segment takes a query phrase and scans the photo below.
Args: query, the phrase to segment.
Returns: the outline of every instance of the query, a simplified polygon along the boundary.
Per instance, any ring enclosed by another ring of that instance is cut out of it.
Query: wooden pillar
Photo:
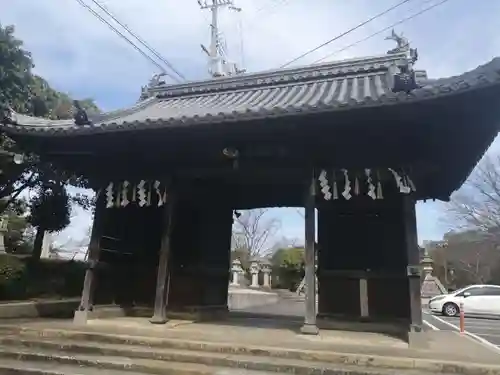
[[[315,335],[319,333],[316,323],[316,268],[315,239],[316,226],[315,207],[315,178],[314,173],[308,183],[308,187],[305,202],[305,315],[304,324],[301,329],[302,334],[308,334]]]
[[[168,202],[164,207],[164,215],[161,244],[159,254],[157,277],[156,291],[155,295],[154,314],[150,321],[152,324],[165,324],[168,320],[166,314],[167,297],[168,289],[167,285],[168,271],[168,264],[170,256],[171,242],[172,222],[174,214],[174,207],[175,203],[173,195],[172,193]]]
[[[96,201],[96,205],[88,250],[87,269],[85,275],[80,305],[74,315],[74,324],[86,324],[90,313],[93,309],[93,298],[96,280],[96,268],[99,262],[100,250],[100,242],[103,226],[104,206],[104,202],[98,194]]]
[[[407,269],[407,273],[409,289],[410,303],[410,332],[422,332],[422,311],[420,285],[420,259],[418,243],[415,207],[415,201],[410,197],[403,197],[403,214],[405,233],[404,239],[405,237],[404,245],[405,243],[408,264]]]

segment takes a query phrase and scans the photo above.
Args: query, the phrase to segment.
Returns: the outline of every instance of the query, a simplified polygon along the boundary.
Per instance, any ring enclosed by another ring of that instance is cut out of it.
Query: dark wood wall
[[[171,280],[170,281],[168,303],[169,309],[180,310],[188,308],[227,306],[227,291],[229,280],[231,234],[232,224],[232,207],[214,190],[207,189],[202,196],[193,200],[188,197],[181,198],[177,206],[172,237],[172,255],[170,265]]]
[[[322,204],[318,210],[318,253],[319,315],[331,316],[361,319],[360,280],[367,279],[369,317],[363,317],[371,320],[402,319],[409,319],[410,315],[408,278],[406,274],[408,262],[407,258],[402,201],[400,196],[372,201],[368,198],[356,197],[349,201],[340,200]]]
[[[106,218],[104,222],[103,235],[100,241],[100,266],[98,270],[97,285],[95,297],[97,303],[114,303],[125,306],[136,305],[153,306],[161,235],[161,229],[164,222],[161,208],[156,206],[146,207],[138,207],[134,205],[122,208],[109,208],[101,211]]]
[[[407,267],[409,263],[408,256],[409,231],[403,201],[409,197],[387,188],[384,199],[374,200],[366,196],[355,196],[350,200],[325,201],[318,195],[318,245],[319,315],[356,319],[361,318],[360,280],[367,280],[368,318],[374,320],[410,319],[410,303]],[[227,298],[229,278],[232,217],[235,195],[231,193],[232,185],[224,185],[219,180],[207,180],[192,181],[188,188],[180,186],[170,198],[175,200],[171,237],[171,250],[168,264],[170,273],[167,279],[168,309],[178,310],[227,306]],[[100,261],[104,264],[98,272],[96,302],[153,307],[162,228],[166,226],[163,206],[138,207],[131,205],[127,207],[104,209],[105,225],[101,246]]]
[[[169,260],[169,278],[167,278],[168,302],[169,309],[177,310],[202,307],[227,306],[227,289],[229,280],[231,232],[232,226],[232,208],[223,187],[217,184],[200,182],[185,190],[180,189],[176,195],[172,226],[171,249]],[[103,235],[101,239],[100,266],[97,273],[95,300],[96,304],[117,304],[123,306],[139,306],[152,307],[154,302],[162,227],[167,225],[163,212],[164,206],[139,207],[132,205],[127,207],[109,208],[102,211],[105,217]]]

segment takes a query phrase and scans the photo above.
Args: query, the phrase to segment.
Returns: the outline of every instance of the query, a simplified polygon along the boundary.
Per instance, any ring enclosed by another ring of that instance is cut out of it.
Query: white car
[[[463,304],[464,314],[472,316],[496,316],[500,317],[500,286],[496,285],[471,285],[451,293],[433,297],[429,301],[429,309],[433,312],[442,314],[446,316],[455,316],[459,314],[461,304]]]

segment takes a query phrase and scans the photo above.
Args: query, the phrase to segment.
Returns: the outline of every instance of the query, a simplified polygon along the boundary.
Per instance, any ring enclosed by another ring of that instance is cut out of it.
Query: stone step
[[[127,355],[148,358],[171,358],[172,353],[184,353],[187,361],[191,360],[190,354],[204,353],[209,357],[213,354],[227,356],[228,354],[235,355],[265,357],[287,361],[291,360],[314,361],[345,365],[370,366],[378,366],[390,368],[414,368],[414,362],[411,358],[390,360],[391,358],[362,354],[343,353],[334,351],[334,347],[330,346],[330,350],[308,350],[287,348],[272,346],[259,346],[244,344],[217,342],[163,337],[127,336],[123,335],[65,330],[47,329],[42,331],[23,329],[17,333],[11,332],[11,336],[7,335],[0,337],[0,345],[9,346],[22,346],[30,348],[51,349],[57,347],[58,350],[70,352],[79,352],[88,354],[103,353],[107,355]]]
[[[18,372],[18,374],[44,374],[51,375],[55,374],[74,375],[109,375],[192,375],[211,375],[222,374],[226,369],[191,363],[170,362],[121,357],[97,356],[78,354],[66,355],[53,351],[38,351],[14,347],[10,348],[0,347],[0,363],[16,360],[17,364],[16,367],[22,369],[22,365],[29,364],[29,372]],[[38,372],[32,372],[38,369]]]
[[[143,346],[104,344],[69,342],[62,340],[55,341],[43,340],[21,340],[17,342],[11,338],[6,346],[6,339],[0,347],[0,358],[17,359],[24,361],[48,361],[64,365],[74,365],[116,370],[130,370],[143,372],[148,374],[167,373],[170,368],[163,365],[175,363],[179,364],[193,364],[206,366],[209,373],[215,368],[228,368],[278,373],[283,372],[297,374],[308,374],[314,369],[321,369],[323,373],[337,374],[338,369],[335,364],[278,358],[272,358],[244,355],[229,355],[225,353],[210,353],[198,351],[152,348]],[[361,367],[352,367],[349,373],[354,374],[369,374],[374,372],[367,372]],[[164,372],[157,372],[160,368]]]
[[[138,352],[138,346],[132,349],[136,352],[128,351],[115,356],[100,354],[80,354],[73,353],[66,355],[60,352],[60,348],[68,348],[62,344],[58,349],[57,343],[52,350],[11,346],[11,347],[0,346],[0,363],[7,361],[17,360],[24,364],[30,363],[30,367],[28,374],[45,374],[49,375],[58,374],[90,374],[98,369],[100,375],[108,374],[165,375],[232,375],[283,374],[307,375],[311,374],[334,375],[398,375],[394,370],[384,369],[365,368],[357,366],[342,366],[315,362],[271,360],[267,359],[263,360],[256,357],[247,357],[235,355],[217,355],[213,352],[209,357],[200,353],[190,355],[188,362],[186,354],[179,351],[172,351],[170,355],[164,353],[162,360],[138,358],[138,353],[145,353],[147,348]],[[43,370],[40,365],[45,366],[50,363],[55,370]],[[429,374],[419,373],[409,370],[408,375],[431,375]],[[39,366],[38,373],[33,371]],[[109,349],[103,351],[109,354]],[[83,368],[85,372],[79,371]]]
[[[32,362],[20,361],[16,360],[2,359],[0,365],[0,374],[5,375],[96,375],[96,369],[89,367],[83,367],[68,365],[59,365],[55,368],[54,364],[49,362],[39,362],[41,361]],[[145,375],[147,374],[137,372],[113,370],[109,370],[99,369],[99,375]]]
[[[137,364],[144,360],[148,363],[168,363],[189,365],[196,364],[204,367],[195,369],[197,375],[207,371],[206,367],[210,367],[210,371],[229,371],[233,374],[246,370],[303,374],[316,373],[320,367],[328,374],[409,374],[419,369],[419,375],[428,374],[445,374],[451,367],[453,374],[479,374],[500,375],[500,366],[474,363],[476,361],[464,359],[464,363],[452,361],[410,358],[406,356],[374,355],[360,347],[349,353],[332,344],[327,347],[305,350],[300,347],[272,346],[204,340],[198,336],[173,337],[129,336],[117,333],[87,332],[64,328],[42,328],[0,325],[0,358],[11,359],[20,358],[27,363],[50,360],[54,355],[64,358],[56,362],[60,365],[76,365],[68,362],[68,358],[85,356],[84,366],[93,367],[87,360],[98,358],[100,363],[104,360],[112,359],[112,363],[99,368],[117,371],[133,371],[144,374],[156,374],[154,369],[148,372],[139,368],[116,368],[116,358]],[[164,334],[169,334],[168,329]]]
[[[125,375],[122,371],[130,371],[136,374],[206,375],[210,374],[249,375],[249,371],[259,374],[266,373],[283,373],[305,375],[320,373],[326,375],[396,375],[401,373],[419,375],[444,374],[443,370],[429,365],[425,370],[417,371],[410,364],[400,360],[400,366],[388,363],[377,363],[377,359],[372,356],[364,362],[335,353],[324,352],[318,356],[318,352],[302,352],[300,359],[279,357],[288,351],[272,352],[256,349],[244,354],[233,354],[223,348],[220,352],[210,351],[200,351],[200,349],[217,349],[204,347],[186,345],[185,341],[181,343],[186,349],[163,348],[150,346],[145,342],[139,343],[129,341],[125,344],[114,344],[91,341],[82,342],[63,339],[2,337],[0,341],[0,362],[17,359],[27,363],[47,363],[58,364],[55,368],[59,371],[59,366],[72,366],[78,369],[97,368],[110,371],[109,375]],[[460,366],[454,365],[454,373],[470,373],[461,371]],[[79,374],[86,375],[90,372],[62,372],[62,374]],[[488,374],[500,374],[489,367]],[[25,372],[29,374],[46,374],[43,372]],[[317,359],[329,359],[333,361],[321,361]],[[53,375],[48,371],[47,375]]]

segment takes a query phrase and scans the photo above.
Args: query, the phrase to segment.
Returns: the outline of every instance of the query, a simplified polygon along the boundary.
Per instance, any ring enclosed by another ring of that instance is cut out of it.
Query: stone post
[[[241,261],[238,259],[234,259],[236,260],[233,260],[231,269],[232,275],[232,280],[231,285],[234,286],[239,286],[240,284],[239,276],[243,271],[241,264]]]
[[[259,286],[258,278],[259,274],[259,264],[256,260],[252,261],[250,268],[251,278],[251,283],[250,287],[254,288],[258,288]]]
[[[2,216],[0,219],[0,254],[5,254],[6,252],[5,244],[4,241],[5,235],[8,231],[8,220],[7,216]]]
[[[261,269],[263,273],[263,288],[270,289],[271,287],[271,275],[272,269],[271,264],[268,259],[265,259],[261,264]]]
[[[44,233],[42,248],[40,259],[46,259],[50,258],[50,251],[52,244],[52,235],[50,232],[46,231]]]

